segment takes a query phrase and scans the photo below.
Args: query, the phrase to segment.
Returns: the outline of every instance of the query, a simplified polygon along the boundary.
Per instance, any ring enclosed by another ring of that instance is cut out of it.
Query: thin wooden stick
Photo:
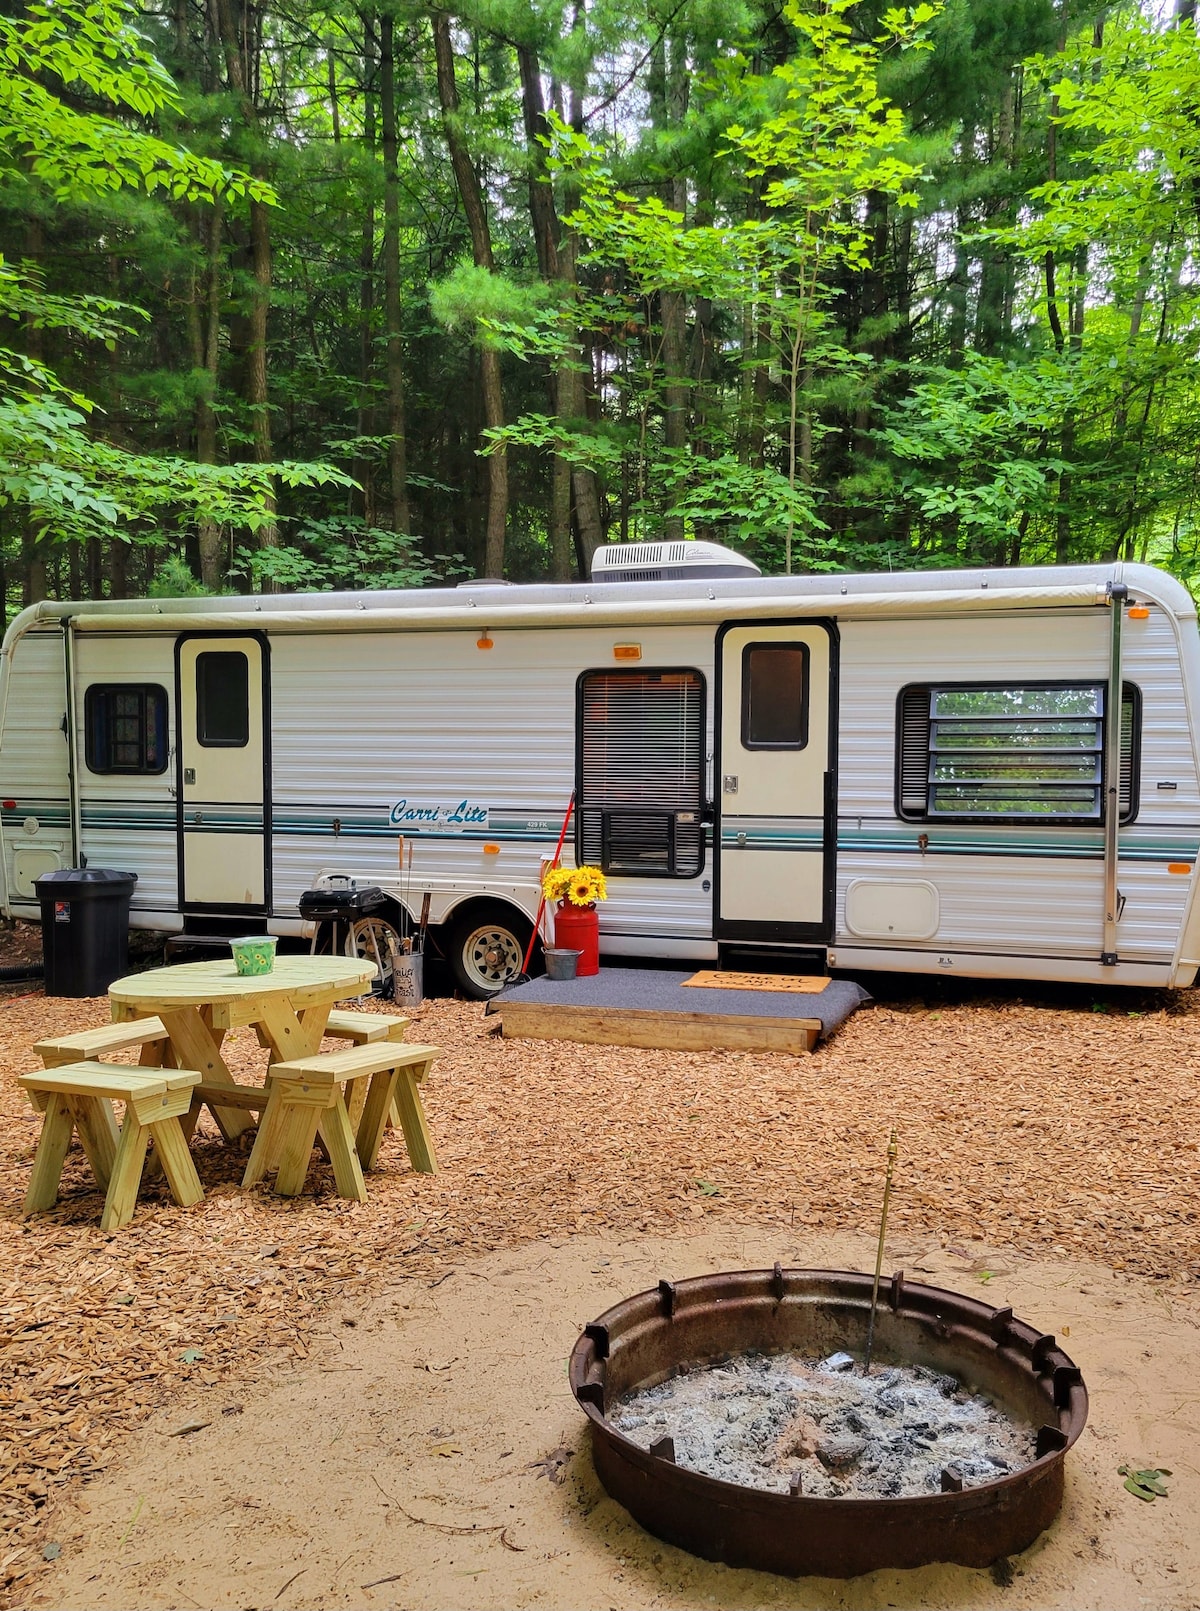
[[[896,1130],[892,1129],[887,1155],[887,1165],[870,1312],[865,1357],[864,1374],[870,1374],[878,1296],[884,1250],[887,1219],[895,1163],[898,1149]]]

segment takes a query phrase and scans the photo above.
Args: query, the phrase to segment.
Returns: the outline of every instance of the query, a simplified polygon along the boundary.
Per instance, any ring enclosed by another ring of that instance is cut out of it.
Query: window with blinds
[[[1103,821],[1103,770],[1106,685],[1080,685],[910,687],[902,690],[898,703],[897,764],[897,806],[901,817],[925,820]],[[1136,812],[1140,731],[1140,692],[1133,684],[1123,685],[1119,795],[1121,820],[1130,820]]]
[[[699,671],[631,671],[586,672],[579,681],[578,712],[579,729],[576,816],[576,852],[579,862],[601,866],[606,873],[633,876],[695,877],[704,865],[703,793],[704,775],[705,686]]]

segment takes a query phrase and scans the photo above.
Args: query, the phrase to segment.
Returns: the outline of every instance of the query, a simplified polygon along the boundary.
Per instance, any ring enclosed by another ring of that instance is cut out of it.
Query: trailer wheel
[[[374,963],[378,970],[378,979],[372,988],[389,1000],[392,994],[393,968],[390,942],[399,945],[401,936],[395,924],[386,918],[379,916],[366,916],[351,923],[347,933],[344,949],[346,956]]]
[[[458,986],[469,999],[484,1000],[495,995],[520,974],[531,927],[528,921],[510,907],[496,905],[487,907],[476,906],[451,922],[447,938],[447,958]]]

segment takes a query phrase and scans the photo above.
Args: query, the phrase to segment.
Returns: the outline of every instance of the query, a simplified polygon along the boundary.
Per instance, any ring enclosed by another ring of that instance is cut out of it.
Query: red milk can
[[[599,954],[598,950],[599,930],[598,910],[595,904],[581,907],[563,901],[556,908],[554,920],[555,945],[562,949],[576,950],[580,952],[576,973],[580,977],[599,974]]]

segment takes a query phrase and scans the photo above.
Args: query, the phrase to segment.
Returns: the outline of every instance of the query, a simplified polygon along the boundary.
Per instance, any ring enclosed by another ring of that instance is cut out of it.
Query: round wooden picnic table
[[[199,1071],[203,1085],[236,1084],[220,1052],[225,1033],[239,1027],[255,1027],[260,1043],[269,1050],[271,1064],[314,1054],[319,1048],[333,1005],[359,993],[377,975],[375,965],[354,958],[304,955],[278,955],[271,974],[240,977],[231,958],[174,965],[124,977],[110,986],[109,997],[114,1022],[157,1016],[162,1022],[170,1042],[170,1055],[177,1067]],[[224,1137],[231,1140],[252,1124],[245,1111],[209,1102]]]

